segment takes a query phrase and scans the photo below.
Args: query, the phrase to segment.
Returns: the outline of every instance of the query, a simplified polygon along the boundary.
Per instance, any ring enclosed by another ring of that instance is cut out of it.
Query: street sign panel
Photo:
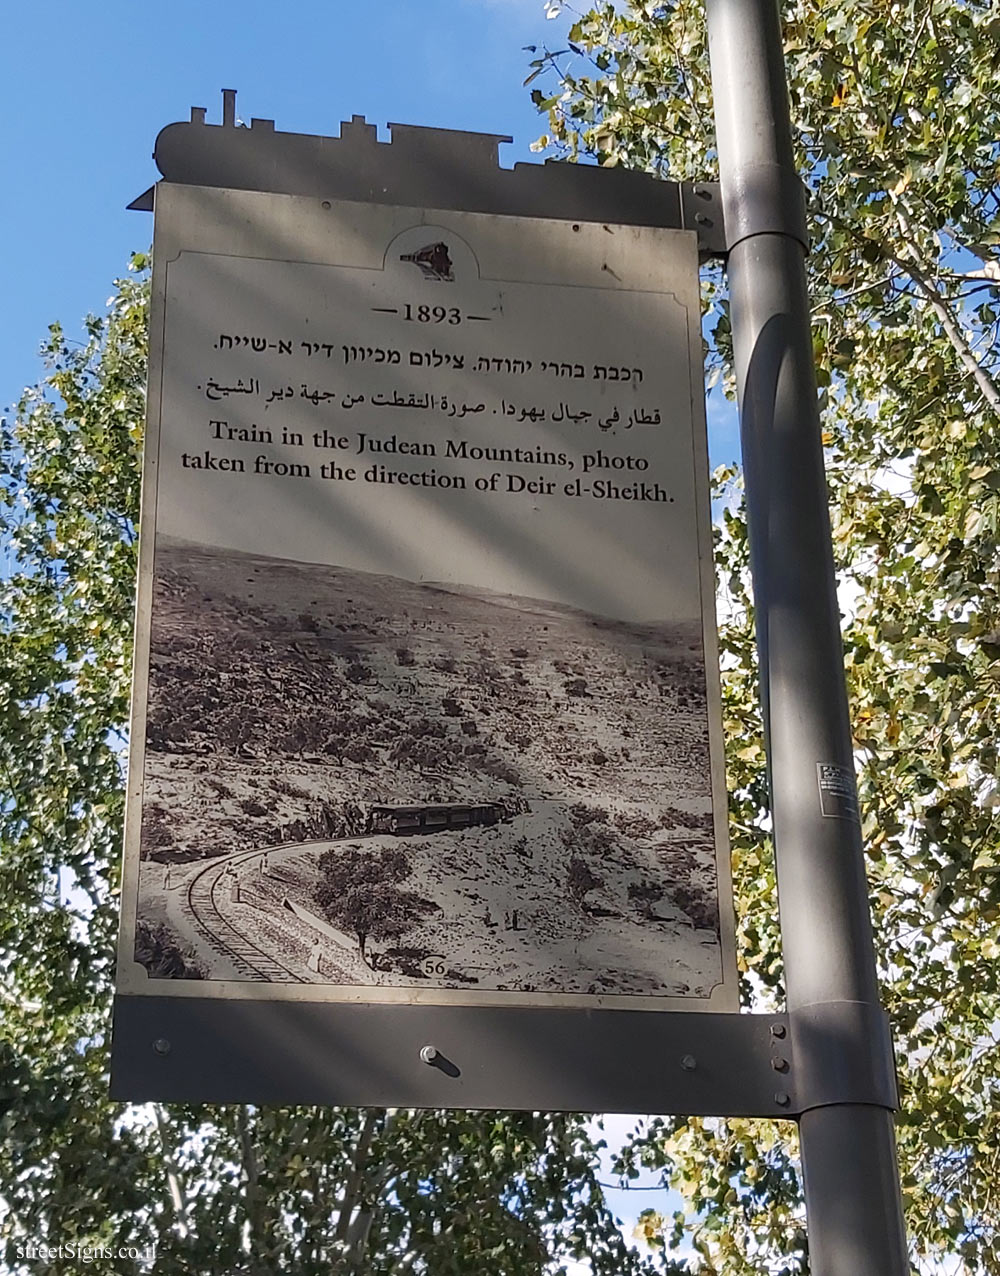
[[[164,183],[157,187],[149,406],[119,992],[121,998],[186,998],[281,1002],[413,1008],[566,1011],[735,1010],[736,997],[710,545],[696,237],[687,231],[422,209]]]

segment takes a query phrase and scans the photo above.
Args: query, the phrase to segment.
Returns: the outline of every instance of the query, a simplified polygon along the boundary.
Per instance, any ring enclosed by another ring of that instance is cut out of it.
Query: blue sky
[[[44,5],[9,6],[4,19],[6,124],[0,142],[0,159],[6,187],[1,218],[4,299],[0,320],[0,407],[6,408],[38,373],[37,347],[54,318],[74,329],[87,311],[102,308],[113,278],[124,271],[130,251],[149,246],[151,215],[125,211],[125,205],[158,178],[150,153],[159,128],[188,116],[191,105],[207,106],[209,122],[219,122],[222,87],[238,89],[238,114],[274,118],[280,130],[337,134],[340,121],[358,112],[382,128],[389,121],[512,134],[517,145],[505,147],[505,163],[531,158],[528,147],[543,129],[523,84],[530,55],[521,46],[559,37],[565,19],[546,20],[541,0],[380,0],[378,4],[252,0],[239,4],[175,0],[168,6],[107,0],[91,5],[52,0]]]
[[[341,120],[359,112],[383,128],[387,120],[515,135],[504,163],[530,158],[529,143],[543,130],[523,84],[530,56],[521,46],[557,36],[564,20],[546,21],[541,0],[381,0],[378,4],[248,1],[240,4],[174,0],[168,7],[107,0],[91,6],[52,0],[46,5],[10,6],[4,19],[6,124],[0,141],[0,158],[7,185],[1,214],[4,304],[0,317],[0,407],[6,407],[38,372],[37,349],[49,323],[58,317],[70,330],[88,310],[100,309],[131,251],[149,246],[152,217],[125,211],[125,205],[157,179],[151,154],[156,134],[166,123],[187,119],[191,105],[206,105],[210,122],[220,120],[222,87],[238,89],[238,114],[273,118],[281,130],[336,134]]]
[[[0,163],[7,182],[0,220],[4,304],[0,311],[0,410],[13,404],[23,386],[38,380],[42,369],[36,353],[49,323],[57,319],[75,336],[86,312],[102,310],[115,276],[124,272],[130,252],[149,247],[151,215],[125,211],[126,204],[158,178],[150,153],[160,127],[188,118],[191,105],[207,106],[210,123],[221,119],[221,88],[238,89],[238,115],[273,118],[281,130],[336,134],[341,120],[363,113],[384,138],[387,121],[511,134],[515,144],[502,148],[503,164],[539,159],[528,148],[544,128],[522,83],[530,68],[526,45],[563,47],[569,15],[547,19],[543,0],[381,0],[377,5],[313,0],[222,2],[175,0],[167,7],[112,0],[90,5],[52,0],[44,5],[11,6],[5,17],[7,126],[0,135]],[[729,459],[736,445],[731,415],[712,410],[713,460]]]

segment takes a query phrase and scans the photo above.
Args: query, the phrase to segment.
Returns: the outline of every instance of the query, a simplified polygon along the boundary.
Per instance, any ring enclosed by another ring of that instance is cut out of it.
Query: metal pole
[[[771,796],[787,999],[795,1068],[810,1097],[799,1120],[812,1276],[908,1276],[890,1097],[870,1079],[892,1075],[891,1047],[879,1003],[856,795],[805,280],[806,239],[803,194],[793,161],[777,0],[706,0],[721,183],[729,251],[728,268]]]

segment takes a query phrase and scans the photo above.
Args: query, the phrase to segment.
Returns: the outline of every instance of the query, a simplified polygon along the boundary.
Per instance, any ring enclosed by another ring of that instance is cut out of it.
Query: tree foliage
[[[0,1263],[6,1272],[66,1271],[65,1262],[22,1261],[16,1251],[26,1242],[145,1247],[155,1241],[158,1273],[326,1274],[556,1273],[572,1258],[589,1257],[596,1273],[640,1275],[649,1265],[625,1247],[596,1180],[596,1150],[583,1117],[559,1115],[124,1105],[108,1101],[108,1043],[123,787],[123,731],[127,710],[147,312],[145,260],[137,257],[133,276],[118,282],[106,319],[88,319],[84,344],[71,343],[55,325],[44,348],[49,370],[41,387],[25,394],[0,436],[0,541],[8,559],[0,594],[0,976]],[[179,960],[161,935],[144,937],[155,960]],[[120,1260],[115,1272],[139,1272],[139,1263]]]
[[[1000,1273],[997,1058],[1000,850],[996,816],[1000,632],[997,285],[999,103],[993,81],[999,19],[989,0],[787,0],[783,14],[798,162],[810,192],[814,328],[836,549],[842,572],[845,644],[879,955],[901,1066],[900,1146],[914,1266],[925,1272],[939,1255],[957,1255],[968,1273]],[[145,348],[145,287],[141,273],[119,284],[106,321],[91,320],[80,348],[51,329],[46,384],[25,396],[0,435],[0,535],[10,568],[0,587],[0,971],[0,1212],[5,1261],[15,1272],[20,1238],[159,1245],[158,1272],[539,1272],[586,1254],[598,1273],[639,1271],[644,1264],[624,1251],[601,1200],[589,1137],[576,1117],[228,1108],[129,1108],[107,1101],[107,1033],[117,878]],[[712,178],[713,143],[704,16],[696,0],[634,1],[585,13],[570,32],[576,51],[538,56],[533,89],[555,146],[571,156],[640,167],[677,179]],[[662,1255],[693,1243],[699,1256],[675,1268],[704,1275],[808,1271],[793,1126],[680,1119],[650,1123],[622,1156],[623,1174],[651,1165],[684,1195],[683,1212],[644,1220]],[[742,989],[748,1005],[780,1003],[781,981],[739,474],[720,474],[728,499],[716,546],[723,615],[724,698]],[[728,381],[729,327],[723,278],[706,276],[712,370]]]
[[[782,7],[797,160],[809,192],[814,334],[857,761],[881,975],[900,1060],[903,1109],[897,1122],[915,1269],[930,1272],[936,1257],[952,1254],[969,1274],[1000,1272],[1000,1201],[997,1058],[1000,885],[996,723],[1000,718],[1000,457],[999,453],[1000,101],[995,90],[996,7],[987,0],[789,0]],[[570,158],[639,167],[676,180],[712,180],[715,153],[704,14],[697,0],[633,1],[578,14],[567,50],[543,51],[533,62],[533,97],[549,119],[548,143]],[[685,1197],[682,1215],[647,1219],[647,1232],[669,1248],[694,1241],[702,1274],[808,1271],[793,1128],[746,1121],[661,1121],[626,1153],[625,1169],[654,1165]],[[744,1000],[759,1007],[780,1003],[782,976],[755,675],[746,532],[736,469],[717,474],[727,509],[717,537],[729,785]],[[730,330],[723,275],[705,279],[714,368],[729,382]]]

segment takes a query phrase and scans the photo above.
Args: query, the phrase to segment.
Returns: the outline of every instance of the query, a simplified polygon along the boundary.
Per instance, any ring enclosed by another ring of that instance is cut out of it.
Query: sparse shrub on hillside
[[[474,736],[478,735],[478,727],[475,721],[471,720],[464,720],[461,724],[462,733],[468,736]]]
[[[274,794],[300,800],[309,799],[313,796],[309,790],[279,776],[269,779],[268,786]]]
[[[567,696],[576,697],[585,697],[589,695],[587,688],[587,681],[583,678],[568,679],[564,684],[564,690]]]
[[[317,712],[290,717],[281,740],[284,750],[302,756],[306,751],[318,752],[327,745],[330,735],[330,718],[328,714]]]
[[[691,883],[674,888],[673,897],[676,904],[689,918],[696,928],[718,931],[719,921],[717,894],[706,887],[697,883]]]
[[[487,658],[478,664],[473,681],[473,689],[487,690],[490,694],[506,694],[504,675],[497,665]]]
[[[613,830],[605,824],[596,822],[563,830],[561,836],[563,843],[574,852],[590,854],[598,858],[603,858],[621,847]]]
[[[370,681],[372,676],[369,668],[359,661],[353,661],[346,669],[344,675],[347,680],[354,684],[364,683]]]
[[[681,828],[692,830],[701,830],[709,834],[713,831],[714,823],[712,813],[697,814],[685,811],[675,807],[667,807],[662,813],[659,820],[660,826],[666,829]]]
[[[598,806],[592,806],[582,803],[574,803],[568,809],[568,814],[574,826],[579,828],[596,822],[607,823],[610,814],[606,808]]]
[[[156,752],[166,752],[188,743],[191,738],[193,723],[185,720],[183,716],[169,712],[165,703],[166,697],[155,694],[149,701],[146,724],[146,746],[148,750]]]
[[[459,701],[452,697],[446,697],[442,699],[441,706],[442,712],[447,716],[456,717],[462,714],[463,708]]]
[[[520,776],[517,770],[504,760],[493,758],[484,758],[479,765],[479,770],[483,774],[514,786],[520,782]]]
[[[167,859],[169,856],[160,856],[157,852],[171,850],[175,845],[173,833],[171,829],[169,812],[161,806],[149,804],[143,810],[141,834],[142,858],[157,859]]]
[[[141,920],[137,923],[134,954],[136,962],[143,966],[151,978],[204,979],[204,972],[194,959],[192,954],[181,948],[175,935],[164,922],[153,926]]]
[[[453,760],[452,752],[439,740],[422,736],[416,737],[408,733],[396,740],[390,752],[390,759],[397,762],[403,762],[422,769],[432,769],[442,767]]]
[[[603,886],[605,881],[595,874],[585,860],[578,856],[573,856],[569,863],[566,881],[567,891],[574,902],[579,908],[584,905],[586,895],[592,891]]]
[[[239,804],[243,813],[252,817],[257,817],[269,815],[269,808],[260,802],[253,799],[244,799]]]
[[[274,843],[292,843],[306,841],[316,835],[316,821],[312,818],[299,818],[282,825],[274,840]],[[267,843],[260,842],[261,846]]]
[[[658,831],[658,824],[650,817],[640,813],[614,815],[614,825],[623,834],[631,838],[650,838]]]
[[[415,737],[442,739],[448,735],[448,728],[442,722],[424,717],[413,719],[408,728],[408,733]]]
[[[646,880],[639,883],[630,883],[627,889],[629,901],[636,906],[641,916],[647,920],[653,920],[653,905],[661,900],[665,893],[665,888],[660,884]]]
[[[211,738],[217,747],[222,747],[234,752],[244,749],[252,742],[259,728],[264,725],[259,714],[251,706],[240,703],[229,704],[224,710],[212,714],[205,723],[205,734]]]
[[[411,978],[427,978],[422,967],[426,958],[432,955],[431,950],[424,947],[406,946],[392,946],[383,951],[380,962],[373,956],[371,964],[376,970],[382,966]]]
[[[435,659],[433,663],[433,668],[439,672],[450,673],[456,672],[457,667],[457,663],[455,659],[449,656],[443,656]]]
[[[415,662],[415,658],[411,650],[405,647],[400,647],[396,649],[396,657],[398,665],[406,667],[412,666]]]
[[[341,737],[348,739],[363,732],[368,724],[369,719],[364,712],[355,712],[347,710],[341,712],[328,713],[323,716],[323,727],[330,737]]]
[[[204,783],[220,798],[224,800],[232,798],[234,794],[230,786],[217,776],[205,776]]]

